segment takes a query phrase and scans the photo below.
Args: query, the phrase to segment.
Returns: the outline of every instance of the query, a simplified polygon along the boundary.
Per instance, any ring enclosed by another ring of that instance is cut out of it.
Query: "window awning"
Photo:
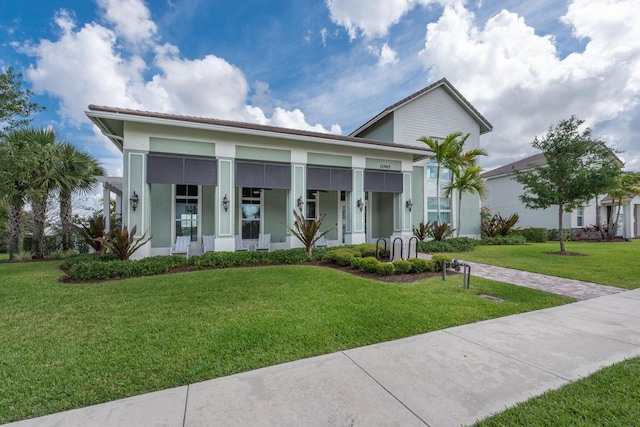
[[[147,183],[154,183],[177,184],[202,185],[217,185],[217,159],[202,158],[178,156],[167,156],[163,155],[149,154],[147,158]]]
[[[266,163],[256,162],[236,161],[236,178],[235,182],[237,187],[267,188],[276,189],[291,189],[291,166],[288,164]]]
[[[366,170],[364,170],[364,191],[376,192],[380,192],[403,193],[403,174],[400,172]]]
[[[311,166],[307,166],[307,189],[312,190],[337,191],[352,191],[352,173],[351,169],[339,168],[334,168]]]

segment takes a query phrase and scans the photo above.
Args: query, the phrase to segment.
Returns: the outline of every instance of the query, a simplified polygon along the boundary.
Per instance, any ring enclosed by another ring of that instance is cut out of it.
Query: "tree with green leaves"
[[[471,165],[466,167],[459,167],[452,169],[452,181],[447,184],[444,188],[445,196],[450,198],[456,191],[458,196],[457,221],[457,227],[456,236],[459,237],[461,225],[461,205],[462,195],[465,193],[476,194],[482,198],[486,197],[487,191],[485,181],[480,175],[482,171],[481,167],[475,165]]]
[[[58,153],[61,157],[62,161],[58,172],[60,176],[58,183],[60,210],[60,217],[62,229],[62,243],[64,252],[72,248],[72,234],[73,230],[72,211],[72,194],[76,193],[87,194],[93,187],[97,181],[96,176],[104,175],[105,172],[96,159],[87,153],[80,151],[72,144],[65,142],[60,144]]]
[[[584,121],[573,117],[562,120],[554,127],[550,127],[546,135],[542,139],[535,138],[531,145],[544,153],[546,164],[516,172],[516,181],[523,185],[524,192],[519,198],[529,209],[544,209],[553,206],[558,206],[558,228],[560,239],[560,254],[566,254],[563,229],[563,213],[571,211],[587,204],[594,194],[606,193],[610,189],[621,169],[621,165],[611,150],[602,142],[591,138],[591,128],[585,128],[581,132],[580,128]]]
[[[21,82],[22,74],[14,72],[13,67],[7,67],[0,75],[0,127],[0,137],[5,135],[12,130],[18,129],[27,125],[31,122],[31,115],[36,112],[43,110],[45,108],[30,100],[30,98],[34,93],[28,89],[24,89]]]

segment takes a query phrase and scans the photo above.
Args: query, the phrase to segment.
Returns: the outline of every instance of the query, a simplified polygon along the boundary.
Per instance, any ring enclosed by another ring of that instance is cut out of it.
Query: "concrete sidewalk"
[[[15,423],[8,425],[21,427],[50,426],[386,426],[451,426],[468,425],[506,407],[590,374],[602,367],[640,354],[640,288],[558,307],[465,325],[407,338],[293,362],[199,383]]]

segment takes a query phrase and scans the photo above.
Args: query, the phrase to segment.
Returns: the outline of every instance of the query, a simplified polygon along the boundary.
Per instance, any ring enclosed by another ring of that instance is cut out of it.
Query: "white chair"
[[[204,235],[202,236],[203,242],[203,254],[208,252],[212,252],[215,251],[215,235]]]
[[[325,237],[326,236],[323,236],[316,240],[315,245],[316,248],[326,248],[328,245],[328,243]]]
[[[238,251],[248,251],[249,249],[249,245],[247,242],[246,245],[240,235],[236,235],[235,238],[235,250]]]
[[[188,259],[189,255],[189,249],[191,240],[190,236],[177,236],[175,244],[171,247],[170,253],[171,255],[180,254],[184,254]]]
[[[266,251],[270,251],[271,239],[271,235],[269,234],[260,234],[256,246],[256,251],[260,251],[261,250]]]

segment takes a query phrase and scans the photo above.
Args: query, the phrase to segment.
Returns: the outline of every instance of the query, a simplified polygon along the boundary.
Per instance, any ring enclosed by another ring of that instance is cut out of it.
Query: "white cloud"
[[[473,14],[460,5],[447,6],[439,20],[428,25],[425,46],[418,56],[433,78],[446,77],[494,124],[494,132],[487,137],[491,161],[498,165],[508,159],[531,151],[530,144],[534,136],[544,134],[548,127],[573,114],[583,119],[591,126],[608,121],[638,105],[640,93],[640,30],[633,23],[640,19],[640,11],[634,1],[574,0],[562,20],[572,27],[575,35],[588,40],[584,52],[575,52],[563,59],[557,54],[553,37],[537,35],[522,17],[504,10],[488,20],[483,29],[475,24]]]
[[[98,0],[98,5],[102,8],[105,19],[114,26],[115,32],[117,35],[134,44],[140,43],[151,42],[157,31],[157,26],[151,19],[150,12],[142,0]]]
[[[78,29],[70,13],[63,10],[56,15],[55,22],[60,30],[59,38],[54,41],[44,39],[21,46],[22,51],[36,58],[26,74],[36,92],[46,93],[60,100],[60,116],[76,125],[86,123],[84,111],[89,103],[171,113],[194,115],[241,121],[272,122],[279,125],[330,133],[324,126],[307,124],[300,110],[288,111],[276,109],[272,118],[266,118],[259,106],[248,107],[249,86],[242,71],[222,58],[212,55],[190,60],[182,57],[178,48],[169,44],[160,45],[154,40],[156,28],[144,3],[119,0],[99,0],[106,20],[113,28],[91,22]],[[119,38],[124,38],[134,49],[142,49],[135,52],[120,45]],[[153,69],[151,77],[145,78],[145,73]]]
[[[369,37],[382,36],[386,35],[390,26],[398,22],[403,15],[412,8],[418,2],[415,0],[385,0],[381,1],[359,0],[327,0],[326,3],[330,11],[331,20],[338,25],[344,26],[352,40],[358,35],[358,29],[365,36]]]

